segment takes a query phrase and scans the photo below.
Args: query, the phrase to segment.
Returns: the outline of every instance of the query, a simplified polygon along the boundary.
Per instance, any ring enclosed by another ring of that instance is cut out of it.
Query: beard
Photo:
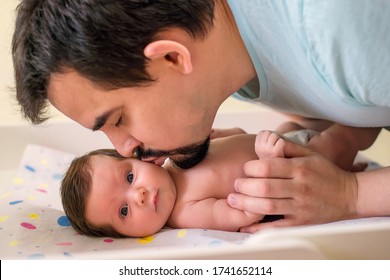
[[[172,162],[178,167],[182,169],[188,169],[195,166],[204,160],[208,152],[210,141],[210,137],[207,137],[207,139],[200,143],[194,144],[179,148],[167,151],[162,150],[148,149],[144,149],[141,147],[137,147],[135,151],[136,157],[142,160],[151,157],[169,157]]]

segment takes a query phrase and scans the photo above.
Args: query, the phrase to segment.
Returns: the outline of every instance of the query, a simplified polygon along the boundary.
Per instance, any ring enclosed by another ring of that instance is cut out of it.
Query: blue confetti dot
[[[54,173],[52,176],[53,179],[57,180],[61,180],[63,178],[63,174],[59,173]]]
[[[33,254],[28,257],[28,259],[34,260],[38,260],[45,259],[45,255],[44,254],[36,253],[38,254]]]
[[[24,166],[26,170],[27,168],[27,170],[32,172],[36,172],[36,169],[33,167],[29,165],[26,165]]]
[[[63,227],[70,226],[71,226],[70,222],[67,216],[62,216],[58,218],[57,223],[61,226],[65,226]]]
[[[209,245],[210,246],[219,246],[223,243],[222,242],[218,240],[214,240],[210,242]]]
[[[66,252],[64,252],[63,255],[67,257],[72,257],[72,255],[70,253]]]
[[[14,205],[19,204],[25,202],[22,200],[19,200],[15,201],[9,202],[10,205]]]

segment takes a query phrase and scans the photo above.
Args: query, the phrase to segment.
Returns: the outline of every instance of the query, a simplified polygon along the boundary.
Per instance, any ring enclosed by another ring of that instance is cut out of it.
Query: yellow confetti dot
[[[35,220],[38,219],[39,219],[39,215],[35,213],[33,213],[29,214],[29,216],[30,218]]]
[[[149,236],[141,238],[138,239],[138,243],[142,244],[146,244],[150,243],[154,240],[154,236],[152,235],[150,236]]]
[[[183,230],[179,230],[177,234],[177,237],[180,238],[184,238],[186,236],[187,232],[187,230],[185,229],[181,229]]]
[[[46,183],[43,183],[39,184],[40,189],[41,188],[46,189],[48,188],[48,184]]]
[[[9,216],[0,216],[0,222],[6,222],[4,221],[8,220]]]
[[[40,162],[42,165],[47,165],[48,164],[48,160],[44,159],[41,159]]]
[[[11,195],[11,193],[9,192],[5,192],[7,193],[3,193],[0,198],[3,199]]]
[[[20,242],[17,240],[13,240],[15,241],[11,241],[9,244],[9,246],[14,246],[12,247],[18,246]]]
[[[11,181],[15,184],[20,185],[24,183],[24,179],[19,177],[16,177]]]
[[[36,198],[35,196],[31,195],[30,194],[27,198],[30,200],[34,201]]]

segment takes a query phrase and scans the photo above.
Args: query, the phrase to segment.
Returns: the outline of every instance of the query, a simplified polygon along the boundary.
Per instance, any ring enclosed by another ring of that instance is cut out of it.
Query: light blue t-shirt
[[[260,90],[255,80],[239,91],[241,97],[268,105],[279,110],[316,118],[326,119],[352,126],[390,126],[390,1],[385,0],[228,0],[238,26],[241,35],[248,50],[257,73]]]

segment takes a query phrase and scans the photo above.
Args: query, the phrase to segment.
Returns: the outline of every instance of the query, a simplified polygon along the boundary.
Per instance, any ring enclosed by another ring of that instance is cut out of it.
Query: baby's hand
[[[274,132],[265,130],[266,131],[260,131],[256,137],[255,148],[256,154],[258,155],[259,159],[266,158],[282,158],[285,156],[284,149],[285,145],[285,141],[281,136]]]

